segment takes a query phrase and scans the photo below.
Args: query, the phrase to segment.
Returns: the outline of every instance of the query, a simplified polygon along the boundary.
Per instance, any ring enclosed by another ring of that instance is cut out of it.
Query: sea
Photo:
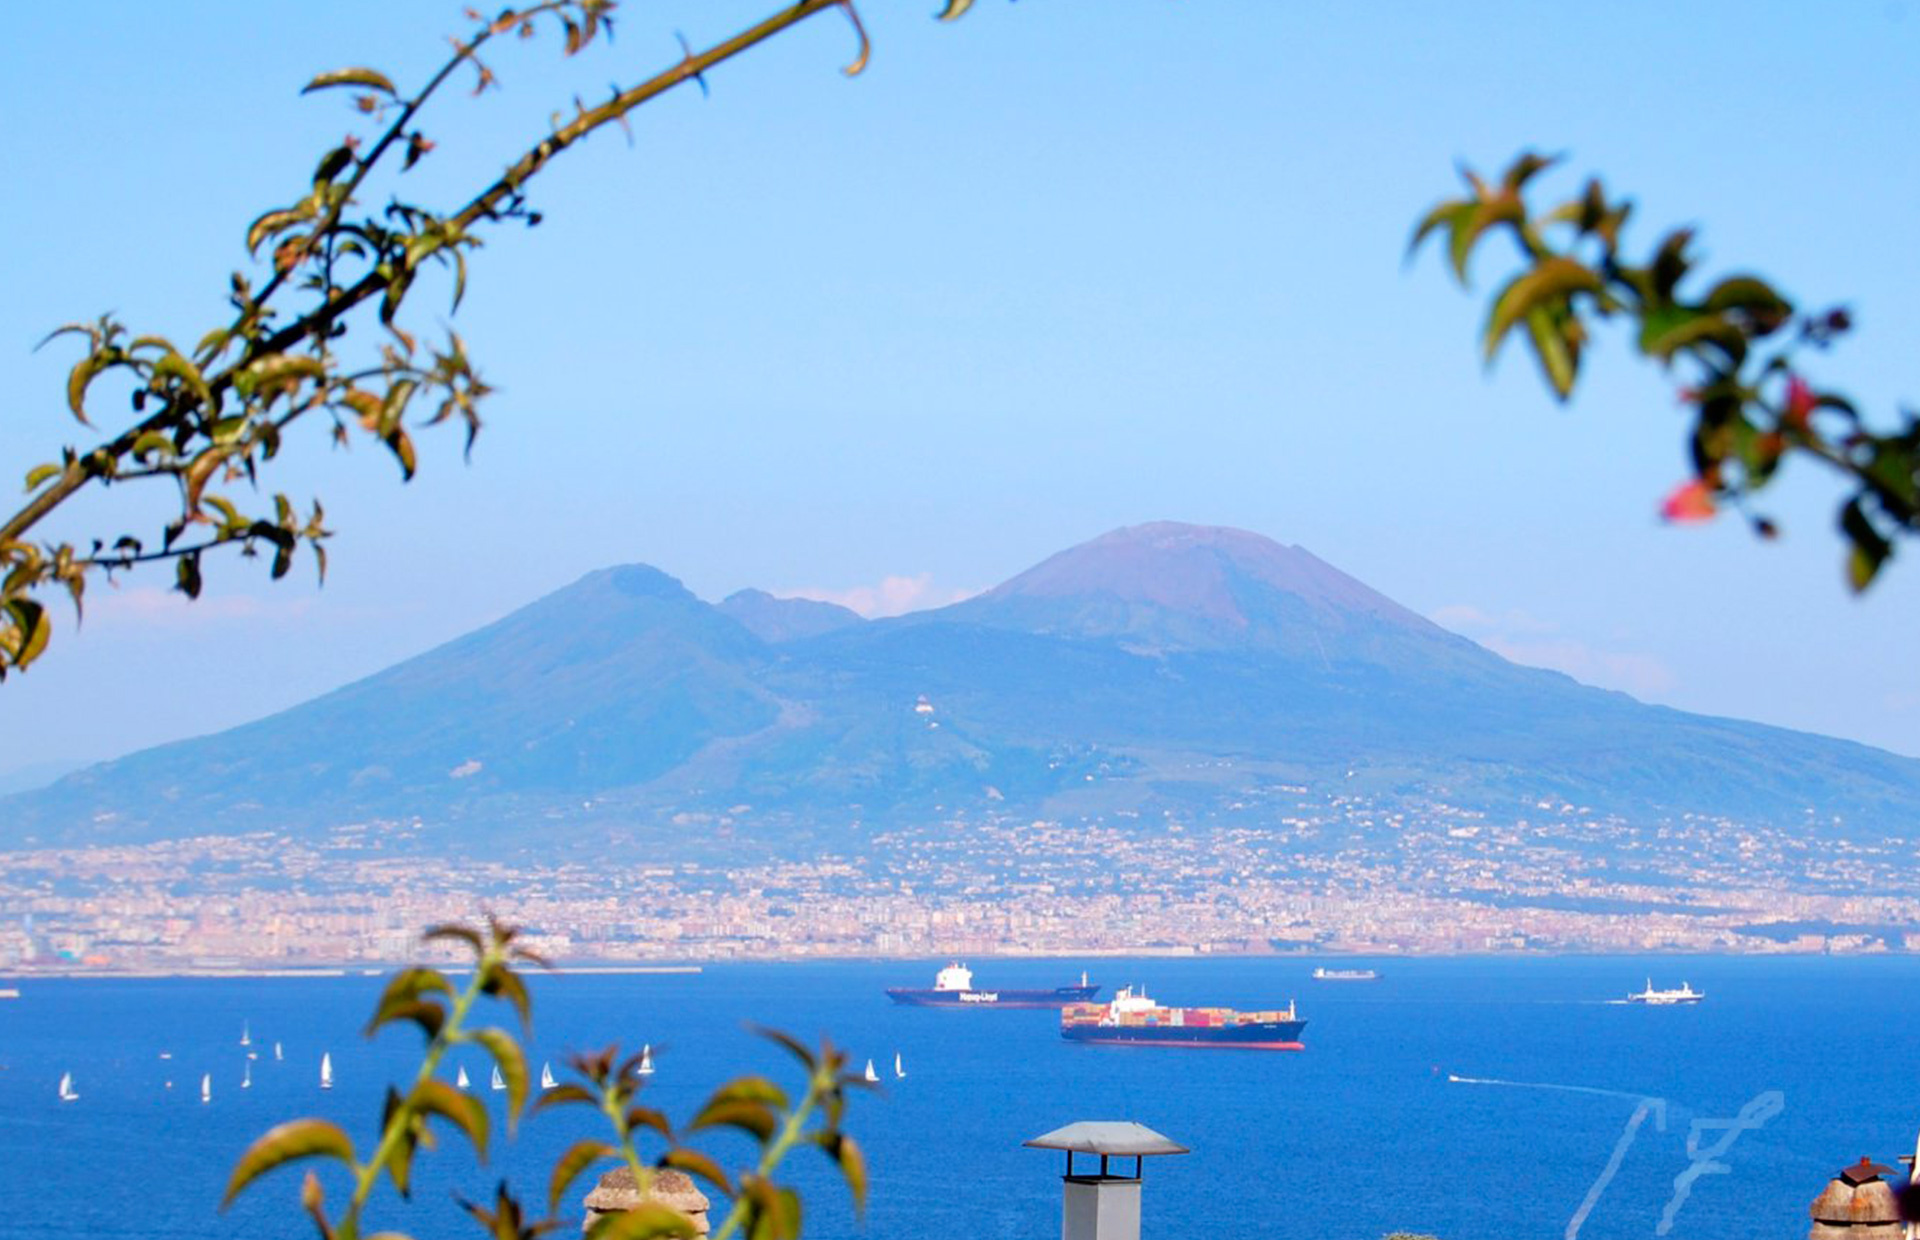
[[[655,1048],[647,1099],[682,1122],[723,1079],[753,1072],[799,1087],[795,1064],[753,1025],[832,1042],[882,1071],[882,1085],[853,1099],[845,1124],[867,1153],[872,1189],[861,1213],[820,1151],[800,1148],[778,1174],[802,1190],[808,1238],[1049,1240],[1060,1232],[1063,1156],[1022,1142],[1076,1120],[1137,1120],[1191,1150],[1144,1163],[1144,1238],[1374,1239],[1401,1230],[1454,1240],[1681,1236],[1703,1240],[1806,1235],[1809,1204],[1839,1170],[1865,1156],[1896,1168],[1920,1133],[1920,957],[1504,957],[1319,961],[1290,957],[972,960],[977,986],[1010,988],[1074,983],[1139,984],[1163,1004],[1272,1008],[1296,999],[1306,1026],[1304,1052],[1102,1047],[1063,1042],[1054,1012],[896,1007],[882,988],[930,985],[941,961],[709,965],[695,975],[536,975],[530,1057],[564,1077],[566,1055],[614,1043]],[[361,1036],[381,980],[356,975],[309,978],[20,981],[20,999],[0,1002],[0,1235],[18,1240],[313,1235],[298,1206],[299,1170],[271,1172],[223,1214],[219,1201],[232,1164],[255,1137],[285,1119],[322,1115],[371,1145],[387,1084],[410,1077],[421,1045],[412,1026]],[[501,1179],[544,1209],[548,1168],[565,1147],[600,1130],[584,1108],[532,1115],[509,1139],[498,1094],[481,1089],[499,1129],[484,1165],[453,1132],[420,1156],[411,1201],[383,1191],[366,1222],[424,1240],[480,1234],[460,1200],[490,1201]],[[1649,982],[1705,991],[1699,1006],[1645,1007],[1616,1001]],[[754,1150],[725,1133],[703,1144],[731,1168],[748,1165]],[[1316,964],[1379,969],[1377,982],[1311,981]],[[564,1236],[577,1228],[586,1179],[563,1202]],[[487,1062],[473,1050],[457,1057],[477,1084],[487,1080]],[[331,1054],[336,1088],[317,1088],[321,1055]],[[78,1101],[57,1100],[61,1074],[72,1073]],[[322,1176],[332,1202],[347,1194],[342,1176]]]

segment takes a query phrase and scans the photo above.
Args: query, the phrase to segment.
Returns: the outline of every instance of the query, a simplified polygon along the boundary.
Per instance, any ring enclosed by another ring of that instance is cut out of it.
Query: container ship
[[[1312,980],[1333,981],[1378,981],[1381,975],[1374,969],[1330,969],[1323,967],[1316,967],[1311,974]]]
[[[1170,1008],[1159,1006],[1138,986],[1122,988],[1110,1003],[1070,1003],[1062,1009],[1061,1034],[1065,1039],[1094,1044],[1107,1044],[1292,1050],[1305,1049],[1299,1038],[1307,1023],[1297,1017],[1292,1001],[1285,1010],[1242,1012],[1227,1008]]]
[[[977,989],[973,986],[972,973],[965,965],[955,962],[940,970],[932,989],[888,988],[885,993],[897,1004],[920,1006],[1023,1008],[1058,1008],[1091,1000],[1101,990],[1099,985],[1089,984],[1083,971],[1080,984],[1047,989],[1021,990],[1005,989],[995,990]]]

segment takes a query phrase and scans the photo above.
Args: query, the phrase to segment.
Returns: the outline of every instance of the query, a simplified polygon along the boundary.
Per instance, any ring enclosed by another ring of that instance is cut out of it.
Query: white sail
[[[63,1102],[70,1102],[78,1099],[79,1095],[73,1088],[71,1072],[63,1074],[59,1086],[59,1099]]]
[[[541,1077],[541,1089],[548,1090],[555,1088],[558,1083],[553,1073],[549,1062],[543,1065]]]
[[[896,1052],[894,1067],[894,1074],[897,1079],[904,1079],[907,1075],[904,1070],[901,1054]]]
[[[282,1044],[277,1040],[273,1046],[273,1055],[276,1062],[283,1060]]]
[[[468,1088],[471,1083],[463,1065],[458,1070],[456,1083],[458,1088],[464,1090]]]
[[[873,1062],[870,1058],[865,1065],[864,1079],[869,1082],[878,1082],[879,1078]]]
[[[201,1101],[203,1104],[210,1103],[211,1099],[211,1079],[210,1074],[203,1074],[200,1093]]]
[[[331,1064],[330,1053],[323,1053],[320,1071],[320,1088],[325,1089],[331,1089],[333,1085],[333,1077]]]
[[[240,1087],[243,1089],[251,1089],[251,1060],[244,1065],[243,1079]]]
[[[492,1090],[499,1091],[507,1088],[497,1065],[492,1070],[491,1082],[490,1086]]]
[[[640,1075],[649,1075],[654,1074],[655,1068],[651,1058],[650,1044],[644,1044],[640,1063],[636,1071]]]
[[[250,1030],[247,1022],[243,1020],[243,1030],[239,1045],[243,1047],[247,1047],[251,1045]]]

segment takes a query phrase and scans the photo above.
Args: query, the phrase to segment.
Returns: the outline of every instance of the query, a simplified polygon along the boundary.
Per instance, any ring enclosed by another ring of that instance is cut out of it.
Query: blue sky
[[[930,21],[933,0],[868,0],[872,69],[847,81],[847,23],[830,14],[714,73],[712,97],[674,96],[557,163],[533,188],[543,227],[492,237],[455,323],[500,391],[470,466],[454,433],[424,436],[422,477],[404,488],[382,454],[330,452],[312,427],[278,485],[323,498],[338,534],[325,590],[235,561],[212,566],[207,599],[186,608],[158,574],[95,590],[84,629],[0,693],[0,767],[101,757],[254,719],[416,653],[610,562],[653,562],[710,599],[749,585],[901,608],[992,585],[1056,550],[1119,525],[1162,519],[1231,524],[1304,546],[1398,600],[1510,655],[1683,708],[1829,732],[1920,755],[1920,661],[1912,646],[1920,564],[1899,562],[1865,601],[1842,589],[1832,480],[1790,469],[1773,504],[1787,537],[1760,546],[1736,523],[1664,529],[1655,508],[1686,467],[1674,384],[1607,336],[1572,407],[1555,408],[1522,353],[1483,370],[1475,343],[1483,302],[1457,291],[1432,257],[1402,264],[1410,222],[1453,186],[1456,160],[1495,169],[1526,146],[1568,153],[1556,190],[1595,170],[1638,200],[1637,242],[1669,224],[1696,223],[1715,267],[1760,270],[1809,305],[1846,301],[1861,330],[1813,373],[1883,412],[1916,397],[1916,305],[1915,14],[1906,4],[1353,5],[1143,0],[1097,5],[983,0],[956,26]],[[458,4],[117,3],[80,20],[52,5],[13,12],[0,57],[11,188],[0,199],[0,459],[14,476],[84,438],[60,398],[70,349],[30,349],[52,325],[113,309],[139,329],[195,339],[214,322],[252,216],[299,193],[318,154],[355,124],[343,99],[297,95],[312,72],[362,62],[417,81],[461,22]],[[548,112],[665,65],[677,30],[706,43],[776,6],[715,1],[627,5],[615,44],[563,62],[549,37],[500,58],[501,93],[450,97],[425,125],[440,147],[413,177],[423,200],[450,203],[541,133]],[[108,500],[56,529],[109,536],[137,517]],[[430,289],[419,321],[445,318]]]

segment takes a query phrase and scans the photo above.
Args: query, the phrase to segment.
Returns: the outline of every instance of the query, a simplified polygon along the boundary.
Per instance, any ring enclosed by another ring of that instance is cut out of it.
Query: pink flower
[[[1794,375],[1789,377],[1785,403],[1784,419],[1795,427],[1804,428],[1816,404],[1816,393],[1800,376]]]
[[[1665,521],[1677,523],[1691,523],[1710,520],[1717,511],[1711,487],[1703,480],[1694,478],[1676,487],[1664,500],[1661,506],[1661,516]]]

